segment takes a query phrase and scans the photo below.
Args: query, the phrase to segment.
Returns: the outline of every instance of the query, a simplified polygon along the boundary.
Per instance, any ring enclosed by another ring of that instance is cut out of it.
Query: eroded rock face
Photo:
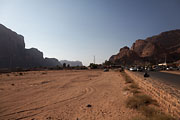
[[[24,37],[14,32],[9,29],[8,29],[4,26],[0,24],[0,67],[5,68],[3,67],[8,68],[16,66],[20,66],[18,67],[24,66],[20,63],[23,63],[23,61],[25,54],[25,48]]]
[[[18,34],[7,28],[1,24],[0,25],[0,68],[8,68],[10,69],[19,67],[22,68],[41,67],[61,65],[59,61],[57,59],[51,58],[44,59],[43,54],[42,52],[35,48],[27,49],[25,49],[24,37],[23,36]]]
[[[147,41],[143,40],[136,40],[135,44],[134,42],[131,48],[131,50],[135,52],[140,56],[141,56],[143,50],[147,43]]]
[[[54,58],[45,58],[45,63],[47,67],[60,66],[62,66],[62,64],[60,63],[58,59]]]
[[[39,67],[46,66],[45,63],[43,56],[43,53],[37,49],[36,48],[32,48],[30,49],[26,49],[26,54],[25,59],[27,68],[28,67]]]
[[[80,61],[72,61],[64,60],[59,61],[62,63],[60,64],[66,63],[67,66],[69,64],[71,66],[83,66],[82,62]]]
[[[133,44],[130,50],[126,47],[122,48],[117,55],[113,55],[109,60],[114,63],[116,62],[114,61],[121,61],[115,63],[119,64],[125,63],[134,64],[134,61],[139,61],[135,63],[143,64],[148,62],[151,63],[156,64],[164,61],[166,55],[167,61],[168,62],[174,62],[178,60],[180,60],[180,30],[171,30],[173,31],[164,32],[158,35],[151,37],[148,38],[144,40],[136,40]],[[121,59],[125,57],[128,59]],[[133,62],[132,60],[133,58]]]
[[[149,41],[157,44],[162,47],[166,49],[171,49],[175,47],[180,46],[180,31],[179,29],[177,30],[173,30],[165,32],[162,32],[161,34],[151,37],[147,38],[146,41]]]
[[[126,46],[122,48],[121,48],[118,54],[111,57],[110,60],[112,62],[116,64],[127,65],[135,64],[139,64],[141,60],[139,56],[136,54],[138,53],[136,53],[132,50],[131,50]]]

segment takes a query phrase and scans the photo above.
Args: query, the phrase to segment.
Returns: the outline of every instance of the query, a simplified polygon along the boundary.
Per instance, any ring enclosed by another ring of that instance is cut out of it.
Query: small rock
[[[123,95],[127,95],[128,93],[127,92],[123,92]]]
[[[51,117],[47,117],[46,119],[51,120]]]
[[[89,104],[85,107],[91,107],[93,106]]]
[[[20,76],[24,75],[22,74],[24,73],[19,73]]]

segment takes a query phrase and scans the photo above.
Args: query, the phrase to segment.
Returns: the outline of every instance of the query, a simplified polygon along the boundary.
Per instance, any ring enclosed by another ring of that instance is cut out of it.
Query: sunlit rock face
[[[156,64],[162,62],[164,62],[165,56],[167,60],[167,62],[175,62],[179,60],[180,60],[180,30],[174,30],[170,31],[164,32],[158,35],[150,37],[144,40],[140,39],[135,41],[130,49],[127,47],[121,48],[118,54],[111,56],[109,60],[114,63],[119,64],[123,64],[125,63],[129,65],[136,64],[143,64],[148,62],[151,63]],[[127,59],[124,59],[125,58]]]
[[[122,48],[121,48],[118,54],[111,57],[110,60],[112,62],[116,64],[126,65],[137,64],[141,63],[141,59],[140,58],[137,54],[138,53],[136,53],[132,50],[131,50],[126,46]]]

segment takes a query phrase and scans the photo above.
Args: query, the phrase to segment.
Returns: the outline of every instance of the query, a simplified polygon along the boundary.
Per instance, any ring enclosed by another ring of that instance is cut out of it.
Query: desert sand
[[[58,71],[39,71],[23,72],[23,76],[19,73],[1,74],[0,77],[0,120],[127,120],[139,114],[135,111],[131,109],[127,108],[125,103],[128,96],[123,90],[125,86],[124,79],[120,72],[104,72],[101,70],[86,70],[82,71],[64,70]]]

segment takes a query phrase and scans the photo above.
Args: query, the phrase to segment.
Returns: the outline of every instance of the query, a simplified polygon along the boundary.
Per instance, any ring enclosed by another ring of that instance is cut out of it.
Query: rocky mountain
[[[58,59],[54,58],[47,58],[46,56],[45,60],[45,64],[47,67],[56,66],[62,66],[62,65]]]
[[[42,52],[35,48],[27,49],[25,47],[24,37],[9,29],[4,26],[5,25],[0,24],[0,68],[10,68],[10,69],[19,67],[22,68],[41,67],[39,66],[45,67],[49,67],[58,65],[61,66],[61,64],[57,59],[53,58],[44,58]]]
[[[72,61],[64,60],[59,61],[61,62],[61,64],[67,63],[65,64],[68,65],[69,64],[71,66],[83,66],[82,62],[80,61]]]
[[[136,54],[138,53],[136,53],[128,47],[126,46],[122,48],[121,48],[118,54],[116,55],[110,56],[112,57],[108,60],[112,62],[112,63],[119,64],[123,64],[124,65],[133,63],[137,63],[138,64],[141,60],[139,56]]]
[[[164,32],[154,36],[146,38],[145,40],[140,39],[135,41],[132,46],[131,48],[125,47],[121,48],[118,54],[114,55],[110,57],[109,61],[116,64],[126,65],[141,64],[143,65],[147,63],[156,64],[164,62],[166,57],[167,62],[175,62],[179,60],[180,60],[180,30],[173,30],[165,32]]]

